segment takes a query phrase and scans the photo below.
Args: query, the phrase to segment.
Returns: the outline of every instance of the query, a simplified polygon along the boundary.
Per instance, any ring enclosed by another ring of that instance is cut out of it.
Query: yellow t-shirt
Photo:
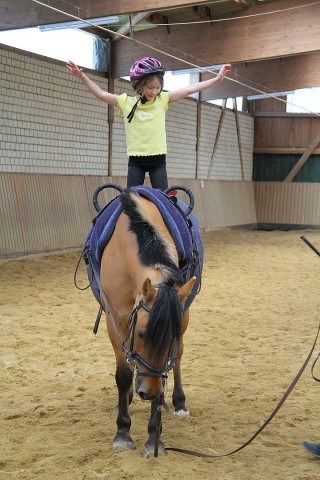
[[[165,118],[169,103],[169,92],[161,92],[153,101],[149,101],[144,104],[138,103],[138,104],[130,124],[127,118],[138,98],[129,96],[125,93],[117,96],[117,108],[119,112],[124,118],[125,129],[127,145],[127,152],[128,156],[142,156],[166,154],[167,150]]]

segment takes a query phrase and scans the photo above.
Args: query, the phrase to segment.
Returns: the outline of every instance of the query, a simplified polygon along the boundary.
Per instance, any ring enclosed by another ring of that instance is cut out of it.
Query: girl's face
[[[151,76],[153,77],[148,78],[145,85],[143,89],[142,96],[144,96],[148,101],[152,100],[161,92],[162,86],[161,82],[159,80],[156,76]]]

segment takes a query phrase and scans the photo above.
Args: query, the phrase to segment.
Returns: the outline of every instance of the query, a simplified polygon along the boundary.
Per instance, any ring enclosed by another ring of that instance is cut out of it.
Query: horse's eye
[[[144,337],[144,332],[142,331],[138,331],[137,334],[142,340]]]

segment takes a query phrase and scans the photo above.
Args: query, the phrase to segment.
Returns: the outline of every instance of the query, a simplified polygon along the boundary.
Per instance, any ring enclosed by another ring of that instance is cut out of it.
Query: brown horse
[[[148,425],[148,439],[145,444],[144,457],[153,456],[156,448],[157,454],[164,455],[165,449],[159,433],[163,429],[157,412],[164,402],[164,386],[168,371],[173,368],[174,384],[172,399],[175,415],[188,415],[181,378],[180,365],[183,349],[183,335],[187,328],[189,319],[189,312],[184,303],[194,287],[196,277],[192,276],[187,282],[179,266],[179,257],[174,241],[158,208],[154,203],[132,190],[125,190],[119,197],[121,204],[121,212],[116,222],[114,230],[102,253],[101,258],[99,286],[102,291],[101,303],[107,314],[107,330],[116,357],[116,372],[115,376],[118,390],[118,406],[117,431],[113,441],[113,446],[124,450],[130,450],[135,448],[130,432],[131,421],[129,411],[129,406],[133,397],[133,377],[136,372],[135,390],[142,400],[151,400],[151,412]]]

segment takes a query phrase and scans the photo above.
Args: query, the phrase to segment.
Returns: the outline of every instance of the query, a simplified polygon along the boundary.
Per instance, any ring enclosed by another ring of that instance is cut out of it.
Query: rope
[[[110,34],[118,36],[127,40],[132,41],[142,46],[162,54],[173,59],[183,63],[193,68],[197,68],[203,72],[206,72],[217,76],[218,74],[206,68],[178,57],[153,46],[140,41],[136,39],[114,31],[102,26],[96,25],[87,20],[81,18],[81,17],[71,14],[47,4],[44,3],[38,0],[32,0],[32,2],[40,5],[50,9],[61,14],[71,18],[82,22],[97,29],[101,30]],[[307,112],[320,117],[320,114],[317,113],[305,108],[291,103],[277,96],[267,93],[268,96],[284,103],[292,105],[298,107]],[[242,86],[248,87],[252,90],[260,94],[266,95],[266,92],[257,88],[251,86],[232,78],[225,77],[226,80],[230,81]],[[307,5],[304,5],[304,7],[316,4],[320,4],[320,1]],[[296,6],[291,8],[297,8]]]
[[[174,447],[166,447],[165,450],[169,450],[184,454],[207,458],[219,458],[233,455],[243,449],[251,443],[264,429],[271,421],[275,416],[287,399],[302,375],[305,369],[308,364],[316,346],[318,338],[320,331],[320,323],[319,323],[315,338],[312,346],[309,353],[300,369],[277,405],[269,416],[253,435],[239,447],[229,452],[222,454],[209,454],[191,450]],[[313,369],[316,362],[316,360],[312,367]],[[314,378],[318,381],[320,380]]]

